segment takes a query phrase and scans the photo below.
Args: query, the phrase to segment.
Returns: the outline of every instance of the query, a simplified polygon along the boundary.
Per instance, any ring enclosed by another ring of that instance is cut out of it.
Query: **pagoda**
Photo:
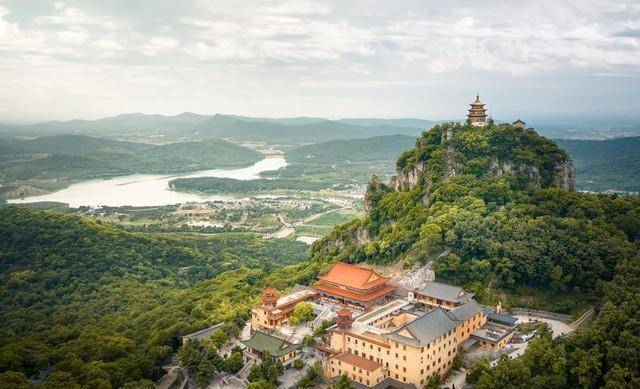
[[[487,121],[487,116],[485,106],[486,105],[479,100],[479,96],[478,94],[476,100],[470,104],[471,108],[470,107],[468,115],[468,120],[471,125],[478,126],[482,127],[486,125]]]

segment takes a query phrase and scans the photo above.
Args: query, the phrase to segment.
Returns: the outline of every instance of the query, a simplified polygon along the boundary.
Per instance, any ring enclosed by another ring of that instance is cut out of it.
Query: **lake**
[[[117,177],[105,180],[91,180],[74,184],[65,189],[44,195],[27,197],[23,199],[14,199],[7,202],[12,203],[27,203],[45,201],[68,203],[70,207],[89,206],[153,206],[166,205],[189,202],[197,202],[232,199],[232,196],[215,195],[207,196],[173,191],[169,189],[168,182],[176,178],[211,177],[230,178],[242,180],[258,179],[260,172],[277,170],[287,165],[286,159],[279,156],[269,156],[249,167],[238,169],[215,169],[175,175],[161,175],[139,174]]]

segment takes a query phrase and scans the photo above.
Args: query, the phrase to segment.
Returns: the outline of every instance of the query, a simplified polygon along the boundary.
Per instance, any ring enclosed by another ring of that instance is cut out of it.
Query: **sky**
[[[640,0],[436,1],[369,0],[327,1],[194,1],[84,0],[72,1],[0,0],[0,122],[27,122],[80,118],[91,119],[129,112],[172,114],[188,111],[206,114],[221,113],[273,117],[312,116],[331,117],[408,117],[446,119],[462,117],[477,92],[496,118],[585,115],[640,116]]]

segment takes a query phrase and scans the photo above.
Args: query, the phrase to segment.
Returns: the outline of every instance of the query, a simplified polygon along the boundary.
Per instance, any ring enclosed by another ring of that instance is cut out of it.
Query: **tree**
[[[49,374],[43,383],[42,388],[45,389],[80,389],[81,387],[70,373],[66,372],[59,371]]]
[[[335,383],[332,388],[335,389],[353,389],[353,387],[347,375],[343,373],[340,377]]]
[[[437,374],[435,375],[429,379],[425,387],[425,388],[430,389],[438,389],[442,383],[442,380],[439,374]]]
[[[30,389],[31,385],[28,383],[27,378],[23,373],[8,371],[9,372],[0,373],[0,389]]]
[[[299,370],[303,368],[304,367],[304,363],[302,359],[301,358],[297,358],[293,363],[293,367]]]
[[[141,380],[137,381],[133,381],[125,383],[122,387],[122,389],[154,389],[156,385],[152,382],[154,381],[146,380]]]
[[[454,357],[452,364],[452,369],[459,370],[462,366],[462,359],[459,353]]]
[[[314,365],[309,368],[303,378],[297,383],[297,388],[302,389],[313,389],[316,385],[316,384],[322,376],[323,369],[322,367],[322,363],[318,361]]]
[[[249,373],[248,378],[249,382],[264,380],[277,386],[278,384],[278,378],[282,375],[284,370],[282,362],[279,360],[274,359],[268,351],[264,351],[262,355],[262,363],[253,365]]]
[[[293,325],[298,325],[298,324],[306,322],[310,320],[314,317],[313,313],[313,309],[312,305],[308,302],[304,301],[299,303],[295,306],[291,317],[289,317],[288,322]]]
[[[243,356],[241,352],[233,352],[229,357],[224,360],[224,371],[234,374],[241,370],[244,365]]]
[[[479,379],[482,374],[490,369],[490,366],[488,360],[483,358],[472,363],[468,370],[466,381],[473,384],[477,383]]]
[[[276,385],[263,379],[261,379],[256,381],[252,382],[248,385],[248,389],[277,389]]]

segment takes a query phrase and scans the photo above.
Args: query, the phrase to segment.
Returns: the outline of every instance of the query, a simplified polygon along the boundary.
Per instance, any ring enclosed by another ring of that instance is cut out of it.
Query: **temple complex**
[[[487,124],[487,116],[485,106],[486,105],[479,100],[479,94],[475,100],[470,105],[471,108],[468,111],[468,121],[471,125],[483,127]]]
[[[510,343],[515,331],[515,318],[501,314],[500,304],[495,308],[481,305],[473,299],[475,294],[457,286],[431,281],[427,281],[399,296],[397,287],[390,284],[391,279],[373,270],[350,264],[338,262],[311,287],[299,287],[283,297],[275,288],[268,288],[261,294],[261,304],[252,311],[251,338],[244,342],[246,359],[260,360],[266,350],[288,366],[299,355],[303,342],[300,336],[321,325],[327,330],[315,343],[316,355],[321,359],[325,376],[333,381],[346,374],[356,387],[387,388],[423,388],[432,377],[444,377],[450,370],[455,357],[462,351],[483,349],[487,352],[497,352]],[[281,327],[291,315],[296,304],[303,301],[310,301],[317,315],[315,319],[298,327],[289,325]]]
[[[355,265],[339,262],[332,267],[330,271],[319,277],[319,282],[312,288],[323,298],[331,300],[346,306],[350,306],[368,311],[375,305],[380,305],[393,296],[396,290],[396,286],[389,285],[390,278],[383,277],[372,269],[366,269]]]

